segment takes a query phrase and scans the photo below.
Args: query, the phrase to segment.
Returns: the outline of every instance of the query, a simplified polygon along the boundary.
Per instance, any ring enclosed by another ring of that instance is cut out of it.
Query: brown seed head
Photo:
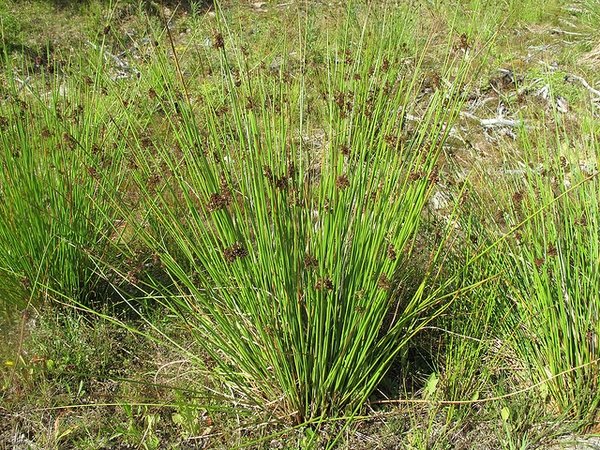
[[[126,280],[130,283],[134,285],[135,285],[139,283],[139,272],[135,268],[127,272],[126,276]]]
[[[337,92],[334,97],[334,101],[338,107],[342,110],[344,109],[346,103],[345,98],[345,94],[342,92]]]
[[[563,155],[561,155],[560,158],[560,164],[562,168],[567,168],[568,164],[568,162],[567,158]]]
[[[207,204],[207,207],[210,212],[213,212],[218,210],[225,209],[229,204],[230,197],[226,195],[219,193],[212,193]]]
[[[348,177],[346,175],[342,175],[336,178],[336,187],[341,190],[343,190],[349,187],[350,185]]]
[[[282,176],[282,177],[277,178],[274,183],[275,187],[280,190],[287,188],[288,184],[288,179],[286,176]]]
[[[100,176],[98,172],[97,169],[91,166],[87,166],[86,169],[87,173],[94,179],[97,180],[101,177]]]
[[[429,182],[433,184],[437,184],[439,180],[439,170],[436,168],[434,168],[430,174],[428,180],[429,178]]]
[[[391,147],[395,147],[397,144],[399,140],[397,136],[393,134],[389,134],[384,137],[384,141],[387,145]]]
[[[21,280],[21,284],[25,290],[29,290],[31,287],[31,283],[28,277],[22,277]]]
[[[396,260],[397,256],[396,250],[392,244],[389,244],[387,250],[387,255],[388,259],[392,260],[392,261]]]
[[[77,143],[77,142],[73,136],[66,132],[64,133],[63,134],[63,140],[67,145],[70,149],[74,149],[76,147]]]
[[[418,171],[414,172],[411,172],[409,175],[409,180],[411,181],[415,181],[420,180],[424,178],[426,174],[422,171]]]
[[[327,290],[329,291],[333,290],[333,284],[331,280],[327,277],[318,280],[315,286],[315,289],[320,290]]]
[[[515,205],[518,205],[523,201],[524,195],[521,191],[517,191],[519,192],[514,193],[512,197],[512,200]]]
[[[381,274],[378,280],[377,286],[381,289],[386,290],[390,289],[391,285],[391,281],[387,275],[383,274]]]
[[[292,162],[290,162],[287,166],[287,177],[290,178],[294,177],[296,173],[296,168],[294,163]]]
[[[304,258],[304,267],[308,269],[310,268],[314,268],[318,266],[318,262],[316,258],[313,256],[309,254],[306,254]]]
[[[267,165],[263,166],[263,175],[268,179],[270,183],[274,183],[276,179],[272,171]]]
[[[213,47],[216,49],[224,49],[225,46],[224,39],[223,35],[220,33],[216,33],[213,38]]]
[[[154,174],[148,177],[147,184],[149,191],[154,191],[158,185],[161,181],[161,176],[158,174]]]
[[[248,251],[245,248],[240,242],[235,242],[231,247],[225,248],[224,253],[225,260],[229,263],[233,263],[238,259],[242,258],[248,255]]]
[[[464,32],[459,38],[459,41],[456,47],[458,49],[466,51],[470,48],[470,45],[468,37]]]
[[[545,260],[544,258],[537,258],[534,260],[534,264],[539,268],[544,264]]]
[[[428,81],[429,86],[434,89],[438,89],[441,85],[441,77],[438,73],[434,72],[432,72]]]
[[[390,61],[386,58],[384,58],[382,62],[381,69],[383,72],[387,72],[389,70],[390,66]]]
[[[354,59],[353,59],[351,50],[350,49],[346,49],[344,53],[345,53],[345,62],[347,65],[351,65],[354,63]]]
[[[162,263],[160,255],[156,253],[153,253],[152,256],[152,263],[153,265],[158,267],[162,265]]]
[[[465,189],[462,194],[459,200],[459,204],[462,206],[463,205],[468,201],[469,197],[469,193],[468,189]]]

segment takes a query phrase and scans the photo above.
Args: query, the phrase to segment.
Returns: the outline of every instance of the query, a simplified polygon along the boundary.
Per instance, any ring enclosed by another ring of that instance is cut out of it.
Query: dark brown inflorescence
[[[523,200],[524,199],[524,195],[523,192],[519,191],[517,192],[515,192],[512,197],[512,200],[515,205],[519,205]]]
[[[539,268],[545,263],[545,259],[543,258],[537,258],[534,260],[535,266]]]
[[[326,290],[328,291],[333,290],[333,284],[331,280],[327,277],[318,280],[315,286],[315,289],[320,290]]]
[[[229,263],[233,263],[238,259],[242,258],[248,255],[248,252],[244,246],[239,242],[235,242],[231,247],[225,248],[224,253],[225,260]]]
[[[408,177],[410,181],[415,181],[419,180],[424,179],[426,175],[425,172],[420,170],[420,171],[411,172]]]
[[[214,36],[213,47],[216,49],[224,49],[225,46],[224,39],[223,35],[220,33],[216,33]]]
[[[397,253],[393,245],[391,244],[390,244],[387,249],[387,258],[393,261],[396,260],[397,256]]]
[[[377,286],[381,289],[386,290],[390,289],[391,285],[391,281],[387,275],[383,274],[381,274],[378,280]]]
[[[318,263],[317,259],[313,256],[307,253],[304,258],[304,267],[308,269],[317,267]]]
[[[286,173],[280,177],[274,175],[270,167],[265,165],[263,168],[263,173],[269,182],[271,186],[279,190],[285,190],[288,186],[288,180],[291,180],[296,172],[295,165],[294,167],[293,163],[288,165],[286,169]]]
[[[341,190],[343,190],[349,187],[350,183],[348,178],[346,175],[342,175],[336,178],[336,187]]]
[[[211,212],[219,210],[224,209],[229,206],[232,202],[232,194],[227,181],[224,175],[221,175],[220,184],[220,191],[211,194],[208,201],[207,205],[207,209]]]
[[[218,210],[225,209],[229,204],[229,197],[220,193],[214,193],[210,195],[207,205],[208,211],[213,212]]]

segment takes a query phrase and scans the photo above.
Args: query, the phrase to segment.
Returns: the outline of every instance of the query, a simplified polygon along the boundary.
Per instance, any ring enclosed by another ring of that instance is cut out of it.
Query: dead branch
[[[460,115],[468,119],[472,120],[476,122],[480,125],[485,128],[504,127],[517,127],[525,124],[520,120],[507,119],[502,117],[494,118],[482,119],[470,113],[466,112],[461,112]]]
[[[589,84],[585,79],[579,76],[571,74],[566,75],[566,81],[577,81],[585,88],[591,93],[598,98],[594,100],[600,100],[600,90],[596,89]]]

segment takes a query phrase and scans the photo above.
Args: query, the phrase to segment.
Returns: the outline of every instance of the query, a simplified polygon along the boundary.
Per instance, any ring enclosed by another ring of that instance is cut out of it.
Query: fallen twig
[[[552,34],[562,35],[573,36],[585,36],[585,34],[583,33],[568,31],[557,28],[553,28],[555,29],[551,29],[550,32]]]
[[[127,60],[120,58],[120,57],[109,52],[105,49],[102,49],[102,54],[106,60],[111,59],[118,69],[117,74],[113,77],[114,79],[127,78],[131,77],[131,75],[139,75],[140,73],[136,68],[131,66]],[[87,40],[88,45],[92,46],[94,49],[98,50],[99,48],[97,45]],[[122,55],[127,53],[127,51],[120,54]]]
[[[18,92],[20,92],[25,88],[26,88],[30,91],[32,91],[31,87],[29,84],[29,82],[31,78],[30,76],[27,77],[23,80],[15,76],[14,78],[20,85],[19,89],[18,87]]]
[[[466,112],[461,112],[460,115],[474,121],[478,123],[485,128],[502,127],[517,127],[523,125],[523,121],[519,120],[507,119],[500,117],[496,118],[482,119],[470,113]]]
[[[589,84],[585,79],[579,76],[571,74],[566,75],[566,81],[578,81],[581,85],[598,98],[593,99],[597,101],[600,100],[600,90],[596,89]]]

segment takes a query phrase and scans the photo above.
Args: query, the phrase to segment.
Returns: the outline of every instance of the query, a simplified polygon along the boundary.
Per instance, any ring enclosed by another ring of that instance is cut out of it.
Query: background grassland
[[[239,2],[51,1],[6,1],[0,5],[2,68],[0,75],[0,321],[0,448],[550,448],[573,434],[581,437],[598,431],[600,214],[598,204],[600,20],[597,1],[529,1],[329,2]]]

